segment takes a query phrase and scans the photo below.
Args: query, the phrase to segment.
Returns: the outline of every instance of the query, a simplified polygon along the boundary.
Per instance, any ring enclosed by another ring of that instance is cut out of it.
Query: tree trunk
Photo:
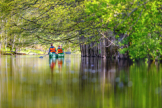
[[[19,47],[19,52],[21,50],[20,46]],[[19,44],[20,44],[20,36],[19,38]]]
[[[94,46],[93,41],[90,45],[90,56],[93,57],[94,57]]]
[[[84,44],[80,45],[81,47],[81,56],[84,57],[85,57],[85,45]]]
[[[0,56],[1,54],[1,41],[0,43]]]
[[[95,43],[94,50],[94,56],[97,57],[98,56],[98,52],[96,44]]]
[[[4,21],[2,19],[1,23],[2,21],[1,28],[1,41],[0,42],[2,46],[2,41],[3,29],[3,23]]]
[[[17,54],[17,47],[15,47],[15,54]]]
[[[101,46],[101,57],[106,58],[106,50],[105,39],[101,40],[101,44],[100,42]]]
[[[101,49],[100,44],[101,43],[97,44],[98,54],[99,57],[101,57]]]
[[[5,39],[5,50],[7,47],[7,32],[6,30]]]
[[[11,47],[11,51],[13,51],[13,49],[15,46],[15,41],[16,35],[14,35],[14,36]]]
[[[87,44],[85,45],[86,49],[86,57],[89,57],[90,56],[89,49],[89,45]]]
[[[7,47],[7,30],[5,30],[5,50]],[[7,19],[6,22],[7,24]]]

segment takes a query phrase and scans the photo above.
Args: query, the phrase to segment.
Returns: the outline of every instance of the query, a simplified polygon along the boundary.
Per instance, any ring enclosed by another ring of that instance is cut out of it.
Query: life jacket
[[[58,49],[58,53],[63,53],[63,50],[62,49]]]
[[[50,48],[50,52],[56,52],[55,48]]]

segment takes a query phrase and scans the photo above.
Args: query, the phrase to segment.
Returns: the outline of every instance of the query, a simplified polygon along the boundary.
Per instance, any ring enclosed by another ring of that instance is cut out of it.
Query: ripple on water
[[[51,84],[52,83],[50,79],[47,79],[46,82],[47,84]]]
[[[146,83],[147,81],[147,79],[145,77],[143,80],[143,83]]]
[[[20,80],[22,80],[22,82],[26,82],[28,80],[24,77]]]
[[[75,71],[71,71],[69,72],[73,74],[74,72]]]
[[[87,70],[90,72],[93,70],[91,69]]]
[[[116,69],[110,69],[109,72],[113,72],[112,73],[116,72]]]
[[[115,80],[115,82],[119,82],[120,80],[120,78],[118,76]]]
[[[22,99],[14,99],[14,103],[13,101],[14,105],[14,107],[24,107],[24,103],[23,103]]]
[[[124,86],[123,82],[120,82],[118,85],[119,88],[123,88]]]
[[[133,84],[133,82],[131,81],[128,82],[128,87],[131,87]]]
[[[158,86],[155,90],[155,94],[160,94],[162,91],[162,89],[159,87]]]
[[[91,70],[91,73],[95,73],[96,71],[95,70]]]
[[[52,99],[52,104],[61,104],[61,98],[57,96],[56,96],[52,97],[51,101]]]
[[[78,79],[77,78],[73,78],[72,81],[73,83],[77,83],[78,81]]]
[[[88,77],[84,75],[83,77],[82,75],[82,79],[84,79],[84,80]]]
[[[98,72],[102,72],[102,70],[100,69],[98,69]]]
[[[56,73],[59,73],[59,70],[55,70]]]
[[[41,86],[43,85],[43,81],[41,79],[39,82],[40,87]]]
[[[88,69],[84,69],[84,72],[88,72]]]
[[[97,80],[96,78],[92,78],[91,82],[95,83]]]
[[[62,84],[62,81],[61,80],[57,80],[57,84],[60,85]]]

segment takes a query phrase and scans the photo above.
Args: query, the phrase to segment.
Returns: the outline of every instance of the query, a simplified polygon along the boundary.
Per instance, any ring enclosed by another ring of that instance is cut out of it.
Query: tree
[[[105,25],[116,33],[118,34],[125,33],[127,34],[124,38],[120,43],[121,47],[122,46],[129,43],[129,47],[121,49],[120,50],[121,53],[126,53],[124,52],[129,51],[129,54],[132,59],[135,58],[144,58],[148,56],[151,56],[153,60],[154,58],[155,60],[156,56],[162,55],[162,47],[161,45],[162,41],[161,30],[162,32],[161,23],[161,16],[162,18],[161,10],[161,6],[162,2],[159,0],[148,0],[150,1],[144,0],[116,0],[118,1],[110,0],[100,0],[96,1],[94,0],[93,2],[89,1],[86,5],[86,11],[89,15],[93,14],[93,16],[90,16],[88,20],[95,19],[97,23],[98,21],[102,22],[97,25],[100,27]]]
[[[159,0],[96,0],[47,0],[33,0],[4,0],[0,2],[1,10],[0,8],[1,15],[3,20],[7,20],[3,27],[7,32],[4,32],[5,35],[3,37],[7,36],[7,41],[12,44],[12,48],[14,45],[21,46],[28,46],[32,44],[40,44],[44,45],[55,42],[61,42],[69,45],[69,42],[73,45],[87,44],[93,42],[98,42],[102,38],[101,35],[107,30],[109,29],[115,32],[117,39],[119,34],[125,34],[123,38],[118,41],[120,46],[129,45],[128,47],[118,50],[122,53],[129,51],[130,58],[145,58],[146,56],[150,57],[150,56],[154,59],[158,56],[162,54],[162,49],[161,45],[162,41],[161,31],[161,1]],[[81,37],[84,37],[84,41],[80,41]],[[18,39],[20,41],[14,41]]]

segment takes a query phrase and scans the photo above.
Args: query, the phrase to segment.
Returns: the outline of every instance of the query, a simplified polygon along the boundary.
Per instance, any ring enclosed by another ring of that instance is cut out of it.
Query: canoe
[[[71,52],[65,52],[65,54],[71,54]]]
[[[59,54],[51,53],[51,51],[49,54],[49,58],[64,58],[64,53]]]
[[[49,58],[58,58],[58,55],[54,53],[49,52],[51,53],[49,53]]]
[[[62,54],[58,54],[58,58],[64,58],[64,53],[60,53]]]

